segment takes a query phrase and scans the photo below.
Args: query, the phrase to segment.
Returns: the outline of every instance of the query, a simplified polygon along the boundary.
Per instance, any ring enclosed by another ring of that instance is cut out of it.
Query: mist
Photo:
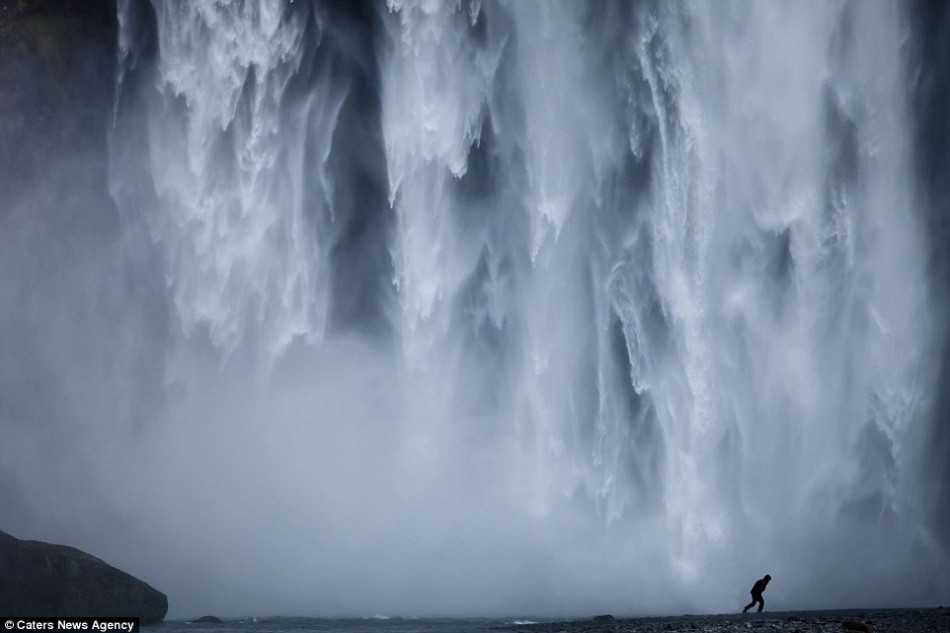
[[[947,167],[948,11],[924,5],[881,2],[307,2],[119,2],[102,15],[77,12],[58,53],[44,58],[9,39],[1,63],[0,206],[0,528],[17,536],[78,546],[167,593],[170,619],[203,615],[569,616],[730,612],[742,608],[753,580],[770,573],[769,608],[932,606],[950,602],[947,292],[950,285]],[[19,17],[26,38],[46,28],[41,11]]]

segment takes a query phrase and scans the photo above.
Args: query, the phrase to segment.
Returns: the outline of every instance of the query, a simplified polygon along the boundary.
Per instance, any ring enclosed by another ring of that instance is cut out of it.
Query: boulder
[[[0,613],[5,616],[21,617],[139,617],[142,624],[162,621],[167,611],[167,596],[144,582],[76,548],[37,541],[21,540],[0,531]]]
[[[211,615],[207,615],[201,617],[193,621],[196,623],[204,623],[221,624],[224,622],[216,616]]]

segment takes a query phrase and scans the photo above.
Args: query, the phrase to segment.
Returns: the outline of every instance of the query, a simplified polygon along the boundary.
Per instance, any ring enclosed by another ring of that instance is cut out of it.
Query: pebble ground
[[[603,615],[593,619],[509,626],[504,629],[513,633],[666,633],[670,632],[739,633],[834,633],[868,632],[873,633],[950,633],[950,608],[941,607],[929,609],[902,609],[815,611],[705,615],[685,615],[672,617],[618,618]]]

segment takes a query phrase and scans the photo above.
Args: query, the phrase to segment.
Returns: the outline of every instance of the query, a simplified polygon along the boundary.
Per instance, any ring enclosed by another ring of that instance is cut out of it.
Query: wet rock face
[[[21,540],[0,531],[0,613],[6,616],[69,617],[127,616],[140,618],[141,623],[161,622],[167,611],[167,596],[144,582],[76,548],[36,541]]]
[[[114,0],[0,0],[0,162],[0,195],[3,201],[0,216],[11,212],[18,200],[37,188],[53,189],[62,178],[58,174],[76,172],[75,177],[64,185],[70,190],[104,189],[106,176],[106,134],[114,96],[117,22]]]

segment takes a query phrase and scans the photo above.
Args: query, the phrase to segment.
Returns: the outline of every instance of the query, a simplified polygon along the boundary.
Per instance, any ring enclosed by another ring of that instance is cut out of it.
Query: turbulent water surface
[[[46,378],[4,411],[3,474],[18,479],[20,522],[52,540],[73,540],[168,592],[172,614],[479,615],[731,611],[745,603],[753,580],[771,573],[768,601],[784,608],[945,603],[950,595],[944,462],[938,388],[944,356],[946,289],[930,254],[939,250],[919,182],[919,107],[908,97],[919,76],[913,6],[886,2],[580,2],[391,0],[387,3],[119,0],[115,99],[109,127],[108,196],[117,211],[98,251],[78,264],[52,250],[65,290],[3,293],[4,324],[36,364],[1,361],[4,395],[21,392],[23,366]],[[3,256],[30,280],[29,248]],[[14,228],[27,236],[33,221],[23,214]]]

